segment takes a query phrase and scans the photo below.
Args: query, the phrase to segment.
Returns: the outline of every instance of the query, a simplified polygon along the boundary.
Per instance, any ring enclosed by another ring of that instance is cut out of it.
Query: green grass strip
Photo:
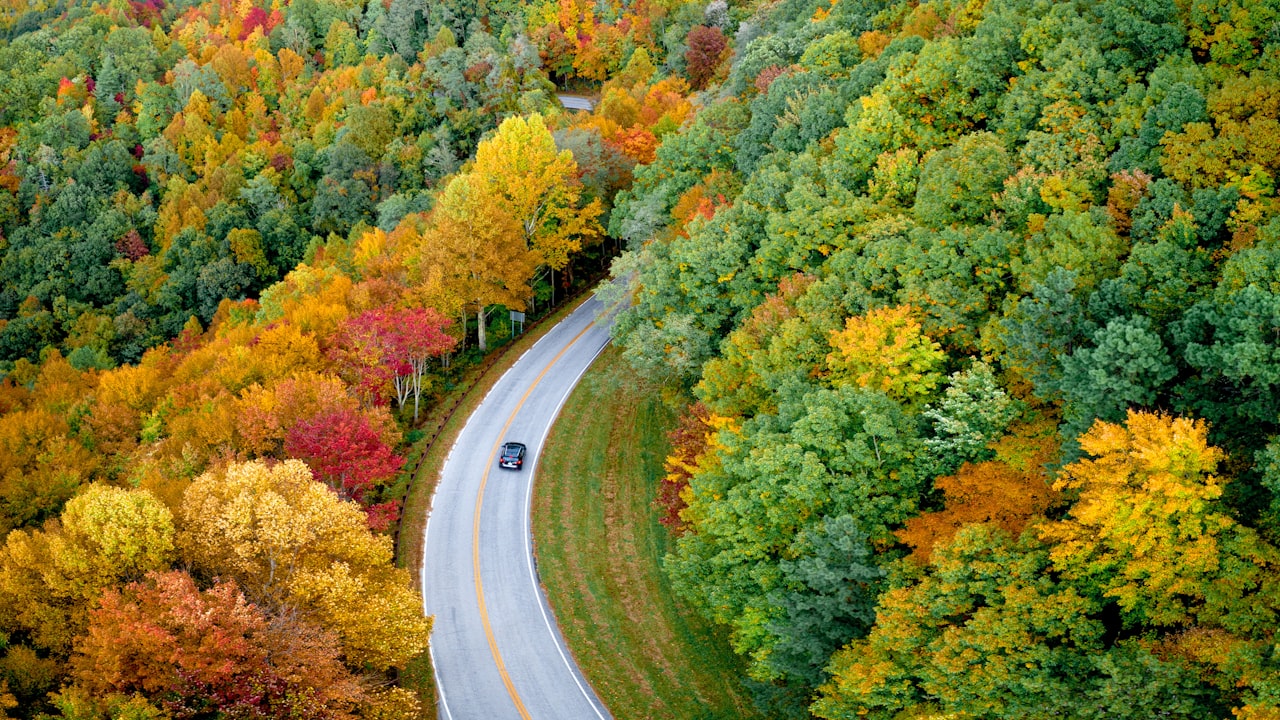
[[[714,720],[759,717],[740,683],[742,665],[720,633],[675,597],[660,564],[670,542],[652,502],[669,446],[665,436],[675,423],[674,413],[664,404],[658,388],[642,386],[615,348],[604,352],[568,400],[539,461],[532,523],[539,571],[560,626],[582,670],[617,720],[665,719]]]

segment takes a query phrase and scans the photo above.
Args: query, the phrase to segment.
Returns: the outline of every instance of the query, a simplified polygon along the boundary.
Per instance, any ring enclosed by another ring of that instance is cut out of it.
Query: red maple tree
[[[304,461],[320,481],[326,484],[344,498],[359,501],[370,488],[391,478],[403,464],[404,458],[395,454],[381,438],[377,430],[362,413],[348,409],[336,409],[299,422],[289,429],[284,446],[285,452],[290,456]]]

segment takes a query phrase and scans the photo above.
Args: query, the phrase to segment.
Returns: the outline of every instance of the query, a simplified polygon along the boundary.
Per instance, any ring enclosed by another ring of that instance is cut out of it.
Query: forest
[[[1280,3],[1226,0],[975,0],[971,2],[781,0],[738,20],[730,61],[690,122],[666,139],[616,200],[607,230],[627,242],[609,297],[625,306],[615,336],[636,368],[691,390],[659,499],[678,544],[665,563],[680,594],[730,630],[757,698],[777,718],[1268,718],[1280,715],[1280,664],[1275,637],[1280,590],[1280,233],[1275,183],[1280,166]]]
[[[422,662],[432,621],[392,552],[407,453],[423,432],[416,424],[458,374],[510,334],[505,309],[545,312],[556,292],[614,250],[603,234],[614,194],[692,112],[689,85],[659,65],[682,54],[703,10],[568,2],[141,0],[16,2],[0,6],[0,718],[417,718],[434,703],[400,681],[409,664]],[[557,84],[597,91],[606,80],[612,111],[595,116],[566,114],[556,99]]]
[[[14,718],[417,718],[424,700],[397,684],[401,670],[424,651],[431,624],[391,551],[396,483],[420,418],[457,370],[505,338],[504,310],[544,310],[559,286],[620,251],[601,297],[621,308],[614,338],[630,363],[684,409],[657,499],[676,545],[664,564],[681,598],[727,630],[758,706],[775,718],[1273,718],[1280,709],[1280,256],[1280,3],[1275,0],[485,0],[4,0],[0,8],[0,534],[0,711]],[[558,87],[599,96],[594,113],[567,114],[555,101]]]

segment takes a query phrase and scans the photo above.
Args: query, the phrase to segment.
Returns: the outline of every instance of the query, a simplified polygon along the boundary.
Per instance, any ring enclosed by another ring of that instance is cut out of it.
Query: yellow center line
[[[531,716],[525,707],[514,686],[497,645],[490,622],[484,596],[480,565],[480,547],[479,542],[482,500],[492,467],[491,461],[482,477],[477,495],[473,525],[473,568],[478,603],[482,624],[490,650],[503,682],[521,717],[525,720],[531,720]],[[569,349],[592,328],[590,324],[576,336],[548,363],[531,384],[509,416],[488,456],[491,459],[495,456],[517,414],[548,372]]]

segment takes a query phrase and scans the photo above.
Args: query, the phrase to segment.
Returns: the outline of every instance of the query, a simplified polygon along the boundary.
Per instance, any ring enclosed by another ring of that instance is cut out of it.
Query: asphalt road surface
[[[441,720],[502,720],[506,719],[607,720],[610,716],[579,671],[566,647],[538,582],[533,558],[529,523],[532,484],[546,436],[570,391],[608,341],[608,327],[595,322],[601,304],[593,298],[548,332],[503,375],[467,422],[446,460],[427,526],[422,575],[425,611],[435,617],[431,648],[440,696]],[[508,440],[529,446],[522,471],[498,468],[498,449]]]
[[[581,96],[564,93],[559,93],[557,96],[565,109],[576,110],[591,111],[594,106],[594,102],[589,98]]]

